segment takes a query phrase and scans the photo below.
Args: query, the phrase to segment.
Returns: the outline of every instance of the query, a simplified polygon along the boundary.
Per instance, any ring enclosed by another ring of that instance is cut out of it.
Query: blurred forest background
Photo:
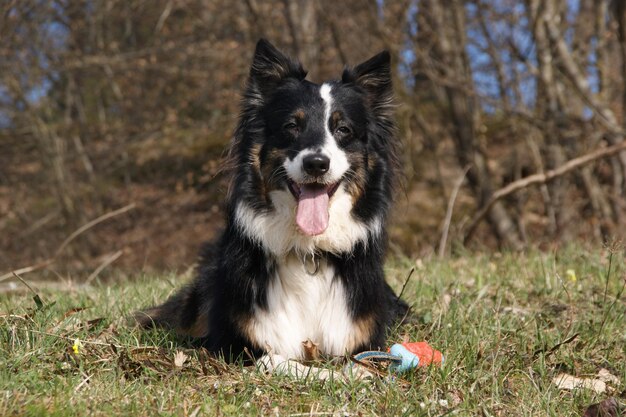
[[[245,82],[255,42],[262,36],[303,62],[311,81],[338,78],[344,65],[354,65],[383,49],[391,51],[405,176],[391,228],[392,250],[412,256],[447,253],[464,245],[476,249],[543,247],[578,241],[601,243],[626,234],[626,0],[571,0],[273,0],[0,0],[0,274],[20,267],[24,272],[43,267],[61,274],[93,273],[111,264],[123,268],[185,268],[192,264],[202,242],[213,238],[221,226],[225,179],[219,172],[221,158],[237,121],[240,91]]]

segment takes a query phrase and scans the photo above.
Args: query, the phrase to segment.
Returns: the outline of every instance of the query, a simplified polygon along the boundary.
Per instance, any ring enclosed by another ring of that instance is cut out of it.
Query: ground
[[[626,268],[624,250],[615,245],[611,248],[569,248],[550,253],[500,254],[478,255],[466,253],[447,259],[411,259],[397,255],[387,262],[388,281],[399,292],[407,281],[402,296],[412,307],[411,320],[390,332],[389,343],[407,337],[415,341],[425,340],[445,354],[444,366],[419,369],[396,379],[384,378],[353,382],[298,380],[262,374],[253,367],[226,364],[162,331],[142,332],[127,326],[125,318],[134,310],[163,300],[189,277],[173,274],[127,277],[105,283],[95,281],[89,286],[67,285],[53,289],[33,287],[32,291],[18,280],[14,290],[0,295],[0,415],[192,416],[209,415],[412,415],[558,416],[581,415],[589,405],[612,397],[623,406],[626,383]],[[601,370],[607,376],[604,390],[587,388],[559,389],[555,379],[560,373],[593,381]],[[38,281],[31,275],[23,276],[26,283]]]

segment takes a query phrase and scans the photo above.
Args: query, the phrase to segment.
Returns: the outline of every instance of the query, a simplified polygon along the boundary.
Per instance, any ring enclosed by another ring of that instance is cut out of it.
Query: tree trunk
[[[464,4],[458,0],[450,1],[445,7],[435,0],[422,2],[421,12],[431,28],[440,28],[434,35],[434,59],[442,62],[442,76],[457,83],[446,83],[444,87],[446,101],[444,105],[451,121],[451,127],[457,158],[461,167],[472,166],[467,176],[469,183],[476,198],[478,206],[482,207],[489,199],[493,191],[492,178],[486,155],[477,144],[476,129],[479,119],[476,101],[472,93],[473,85],[472,75],[466,50]],[[488,213],[488,220],[500,244],[518,250],[522,248],[523,244],[515,225],[502,203],[497,202]]]

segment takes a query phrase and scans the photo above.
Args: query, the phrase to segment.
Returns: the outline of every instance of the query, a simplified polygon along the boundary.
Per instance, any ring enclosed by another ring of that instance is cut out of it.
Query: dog
[[[302,65],[281,52],[262,38],[257,44],[242,102],[242,111],[228,154],[232,172],[226,203],[226,226],[219,240],[206,248],[201,255],[196,279],[161,305],[142,312],[135,317],[143,327],[161,326],[198,339],[203,346],[228,360],[235,360],[245,351],[257,358],[269,352],[297,360],[309,359],[312,345],[321,356],[340,356],[383,347],[389,326],[407,310],[385,281],[383,266],[387,243],[386,226],[399,170],[398,147],[393,117],[392,88],[389,53],[384,51],[355,67],[344,69],[341,79],[317,84],[308,81]]]

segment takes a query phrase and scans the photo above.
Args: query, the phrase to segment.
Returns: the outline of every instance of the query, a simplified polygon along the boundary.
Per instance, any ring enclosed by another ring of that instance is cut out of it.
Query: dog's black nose
[[[303,159],[303,165],[304,171],[308,174],[312,176],[317,177],[324,175],[329,169],[330,161],[329,157],[319,153],[307,155]]]

